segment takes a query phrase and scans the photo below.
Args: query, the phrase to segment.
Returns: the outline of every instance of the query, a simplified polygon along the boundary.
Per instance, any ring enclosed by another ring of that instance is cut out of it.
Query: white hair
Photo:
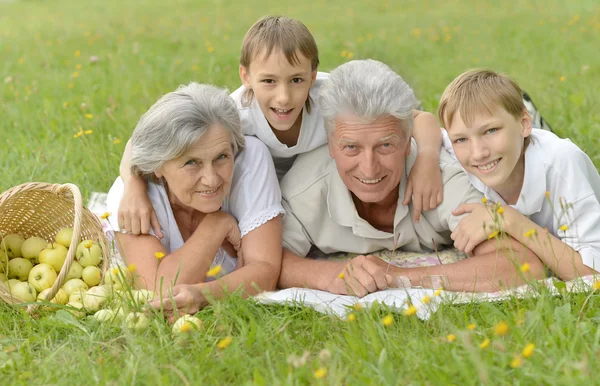
[[[154,173],[162,167],[164,163],[179,157],[185,153],[207,130],[211,126],[218,123],[230,133],[233,151],[235,155],[244,148],[244,139],[241,127],[239,113],[233,100],[226,89],[192,82],[186,86],[180,86],[176,91],[168,93],[162,97],[142,116],[133,132],[131,141],[132,145],[131,170],[134,174],[153,179]]]
[[[324,82],[321,90],[319,102],[328,134],[332,133],[335,127],[335,119],[341,115],[352,114],[370,120],[375,120],[382,117],[392,116],[398,119],[406,134],[406,139],[410,137],[413,126],[413,110],[417,107],[418,103],[412,90],[405,81],[388,66],[380,61],[369,60],[354,60],[341,65],[331,72],[328,79]]]

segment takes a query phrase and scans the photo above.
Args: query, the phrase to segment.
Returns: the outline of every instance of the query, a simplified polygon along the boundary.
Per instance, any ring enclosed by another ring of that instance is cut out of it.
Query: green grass
[[[75,182],[86,195],[91,191],[107,191],[118,173],[118,163],[126,141],[141,114],[162,94],[192,80],[238,88],[237,66],[241,40],[253,21],[266,14],[285,14],[303,20],[315,36],[321,52],[321,70],[328,71],[352,57],[377,59],[388,63],[412,85],[427,110],[434,112],[444,87],[463,70],[473,67],[490,67],[513,75],[532,96],[538,107],[559,135],[573,139],[600,167],[600,112],[600,60],[597,37],[600,33],[600,6],[595,0],[563,1],[404,1],[366,2],[357,0],[304,2],[220,1],[21,1],[0,4],[0,127],[1,191],[26,181]],[[149,330],[138,335],[118,326],[99,326],[91,320],[80,322],[61,312],[35,321],[13,307],[0,306],[0,376],[3,384],[306,384],[595,384],[600,348],[598,297],[593,295],[584,307],[585,294],[508,301],[496,304],[445,305],[427,322],[398,315],[388,329],[379,322],[387,310],[360,311],[353,323],[328,317],[310,310],[260,305],[234,297],[200,312],[206,328],[181,340],[172,340],[169,326],[156,318]],[[514,370],[508,363],[530,342],[536,345],[535,353]],[[494,337],[492,327],[503,319],[511,326],[505,337]],[[290,356],[302,356],[304,351],[310,352],[305,364],[297,368],[287,363]],[[226,350],[216,349],[216,342],[229,334],[234,340]],[[320,381],[312,373],[321,366],[328,372]],[[493,338],[488,349],[478,348],[485,337]],[[319,352],[327,348],[332,358],[319,360]],[[447,334],[456,334],[456,342],[446,342]],[[474,332],[465,328],[469,322],[478,324]],[[74,138],[79,129],[93,133]]]

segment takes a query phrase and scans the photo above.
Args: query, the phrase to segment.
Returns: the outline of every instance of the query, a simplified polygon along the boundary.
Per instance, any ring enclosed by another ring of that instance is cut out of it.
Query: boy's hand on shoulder
[[[147,194],[146,185],[143,180],[133,179],[125,184],[123,196],[121,199],[118,212],[118,224],[121,229],[132,235],[149,234],[151,227],[160,240],[163,236],[159,222],[151,202]]]
[[[407,180],[407,184],[403,202],[403,205],[408,205],[412,198],[413,204],[415,221],[419,221],[421,216],[422,211],[428,211],[436,208],[443,201],[443,186],[441,170],[439,164],[439,156],[435,156],[424,153],[420,153],[417,157],[415,163],[412,168]]]

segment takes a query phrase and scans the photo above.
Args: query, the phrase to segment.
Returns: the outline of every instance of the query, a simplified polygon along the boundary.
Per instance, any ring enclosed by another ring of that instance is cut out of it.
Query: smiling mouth
[[[480,172],[484,173],[488,173],[494,170],[496,166],[500,161],[503,158],[499,158],[499,159],[493,161],[487,164],[483,165],[479,165],[475,166]]]
[[[197,191],[195,192],[201,195],[204,195],[209,196],[215,194],[219,189],[219,187],[216,188],[211,190],[205,190]]]
[[[382,181],[385,177],[386,176],[376,179],[363,179],[356,177],[356,179],[360,181],[362,184],[369,185],[375,185]]]
[[[271,109],[278,118],[283,118],[287,117],[291,113],[293,109],[283,109],[271,108]]]

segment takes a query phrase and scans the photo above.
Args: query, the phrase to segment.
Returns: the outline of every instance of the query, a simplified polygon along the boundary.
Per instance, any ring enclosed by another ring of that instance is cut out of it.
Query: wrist
[[[439,158],[440,148],[438,147],[422,147],[424,148],[419,148],[418,151],[417,158],[421,157],[422,158],[429,158],[437,160]]]

